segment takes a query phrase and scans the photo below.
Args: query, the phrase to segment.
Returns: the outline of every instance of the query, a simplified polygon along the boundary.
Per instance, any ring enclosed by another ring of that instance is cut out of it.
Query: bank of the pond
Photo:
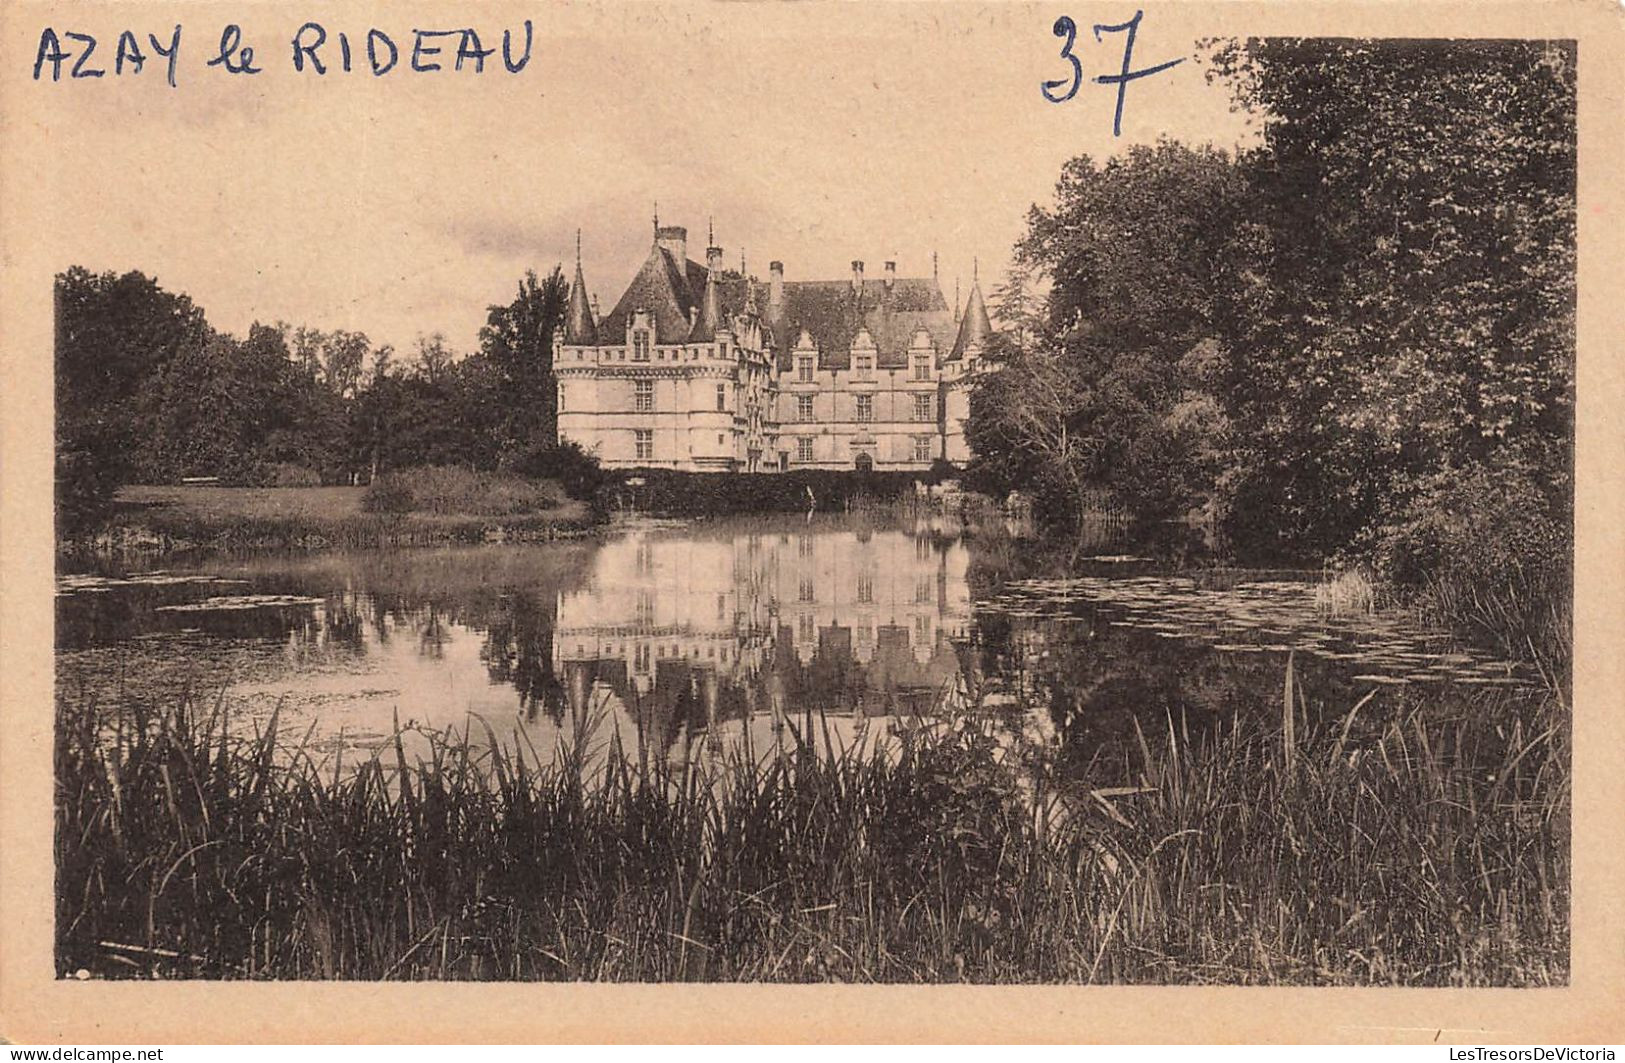
[[[456,512],[368,512],[364,503],[369,488],[343,486],[266,488],[186,485],[182,486],[130,486],[120,489],[115,509],[107,521],[92,534],[62,541],[63,550],[128,549],[158,551],[417,546],[492,541],[542,541],[586,535],[598,522],[590,506],[557,494],[531,511],[495,514]]]
[[[1000,740],[993,718],[974,714],[899,728],[886,751],[842,751],[816,715],[785,722],[783,752],[696,751],[678,767],[658,754],[590,772],[578,744],[550,762],[483,729],[436,738],[426,759],[409,761],[398,738],[361,765],[286,750],[275,726],[252,738],[226,731],[223,718],[181,710],[153,720],[132,705],[118,728],[99,728],[83,713],[59,720],[57,746],[57,964],[61,976],[246,978],[1064,982],[1497,986],[1562,985],[1568,980],[1569,774],[1567,707],[1551,699],[1535,719],[1441,718],[1418,711],[1390,720],[1361,719],[1362,704],[1325,723],[1295,719],[1290,683],[1274,726],[1241,717],[1193,738],[1175,721],[1135,738],[1138,777],[1045,781],[1041,754]]]

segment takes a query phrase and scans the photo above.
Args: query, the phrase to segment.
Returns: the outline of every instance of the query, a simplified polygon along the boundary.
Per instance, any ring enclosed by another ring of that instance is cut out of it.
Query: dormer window
[[[914,359],[914,379],[918,381],[930,380],[930,356],[925,354],[917,355]]]
[[[640,329],[633,331],[632,338],[633,352],[632,357],[633,361],[646,362],[650,360],[650,335],[648,331]]]
[[[874,364],[873,356],[869,354],[854,354],[854,368],[855,376],[859,379],[869,379],[872,375]]]
[[[811,355],[802,355],[797,358],[798,380],[802,383],[813,383],[814,361]]]

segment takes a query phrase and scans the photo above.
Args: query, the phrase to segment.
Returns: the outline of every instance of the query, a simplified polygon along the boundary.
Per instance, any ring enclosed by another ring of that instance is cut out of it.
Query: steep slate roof
[[[717,277],[708,271],[702,288],[703,294],[700,304],[699,313],[689,337],[690,342],[711,342],[715,337],[716,330],[724,324],[723,310]]]
[[[860,328],[867,328],[877,348],[878,368],[901,368],[907,366],[907,351],[915,332],[924,327],[940,350],[946,350],[953,336],[953,318],[934,278],[897,278],[888,292],[885,282],[865,280],[860,291],[854,291],[850,280],[784,282],[783,305],[775,312],[769,312],[780,369],[792,368],[792,350],[804,329],[819,349],[821,368],[849,368],[851,346]],[[766,300],[758,296],[758,305],[766,305]]]
[[[567,312],[565,343],[590,345],[596,342],[596,328],[585,283],[581,264],[578,257]]]
[[[655,323],[655,342],[659,344],[679,344],[687,341],[691,328],[691,314],[697,305],[696,291],[703,291],[704,267],[691,261],[680,267],[666,250],[656,245],[614,307],[599,324],[598,333],[605,343],[622,343],[633,312],[641,309],[651,312]],[[697,271],[702,286],[692,290],[690,281]]]
[[[993,330],[978,283],[974,284],[960,326],[957,337],[948,360],[958,360],[968,347],[985,345]]]
[[[771,331],[771,352],[782,371],[793,368],[793,350],[804,329],[819,349],[821,368],[850,368],[850,349],[860,329],[867,329],[877,348],[877,368],[906,368],[911,340],[920,329],[926,330],[940,353],[955,345],[956,324],[935,278],[896,278],[888,288],[883,279],[866,279],[856,292],[850,280],[784,282],[782,305],[770,307],[768,285],[732,270],[717,270],[713,306],[708,306],[709,270],[691,259],[680,264],[657,243],[612,310],[596,323],[594,340],[577,340],[576,293],[572,293],[567,342],[621,343],[633,313],[641,308],[652,313],[658,345],[710,341],[721,326],[753,302]],[[992,330],[978,291],[973,289],[972,302],[957,335],[985,335]],[[576,288],[586,297],[578,266]]]

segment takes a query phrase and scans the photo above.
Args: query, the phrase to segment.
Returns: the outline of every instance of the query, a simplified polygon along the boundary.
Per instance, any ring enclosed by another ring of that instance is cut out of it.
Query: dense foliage
[[[978,387],[969,434],[983,482],[1033,492],[1049,515],[1075,519],[1101,492],[1145,518],[1165,518],[1205,509],[1237,555],[1311,560],[1357,555],[1389,568],[1396,584],[1420,587],[1457,577],[1508,579],[1506,564],[1482,568],[1503,520],[1475,509],[1515,498],[1538,533],[1520,539],[1522,570],[1560,581],[1570,549],[1575,297],[1575,59],[1572,47],[1540,42],[1389,42],[1274,39],[1212,44],[1211,70],[1262,123],[1262,140],[1236,157],[1170,143],[1136,148],[1103,164],[1082,156],[1063,169],[1053,208],[1034,208],[1010,283],[996,293],[1008,370]]]
[[[386,470],[422,465],[457,466],[481,472],[504,469],[540,477],[562,469],[572,494],[588,498],[597,487],[595,463],[580,452],[557,447],[551,355],[554,328],[562,318],[565,283],[557,268],[544,281],[527,273],[512,303],[491,307],[478,352],[459,358],[439,335],[419,338],[415,360],[402,366],[389,346],[376,346],[362,333],[254,324],[243,340],[210,327],[201,308],[137,272],[96,275],[76,266],[56,278],[57,473],[59,513],[66,532],[82,530],[104,517],[119,484],[172,483],[188,477],[211,477],[229,485],[300,486],[367,481]]]

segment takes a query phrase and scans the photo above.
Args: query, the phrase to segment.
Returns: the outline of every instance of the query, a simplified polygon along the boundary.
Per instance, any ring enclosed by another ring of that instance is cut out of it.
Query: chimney
[[[682,267],[687,261],[686,244],[686,228],[679,226],[667,226],[656,228],[656,244],[670,254],[678,266]]]
[[[852,268],[852,285],[855,292],[861,292],[864,279],[864,262],[861,260],[853,260],[851,264]]]
[[[896,279],[896,262],[891,260],[887,260],[884,265],[885,278],[884,282],[887,290],[891,291]]]
[[[782,261],[774,260],[770,264],[769,306],[771,310],[778,310],[783,303],[784,266]]]

